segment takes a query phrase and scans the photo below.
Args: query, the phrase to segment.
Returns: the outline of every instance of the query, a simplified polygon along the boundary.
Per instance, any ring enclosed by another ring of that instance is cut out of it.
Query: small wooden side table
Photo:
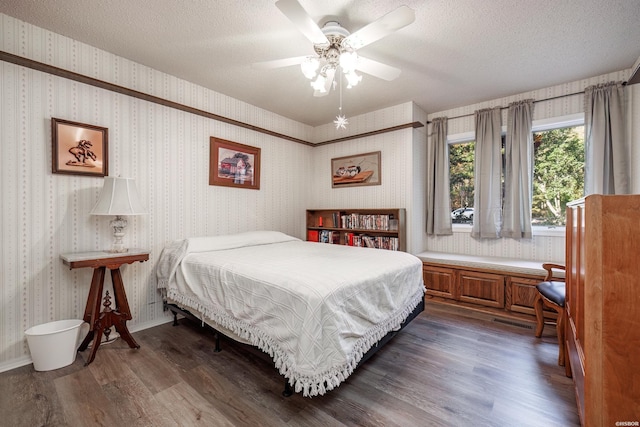
[[[90,324],[90,329],[77,351],[85,351],[92,340],[93,342],[89,357],[85,363],[85,367],[93,361],[98,348],[101,343],[103,332],[108,339],[112,325],[123,339],[129,344],[130,348],[140,348],[128,330],[125,322],[132,319],[120,271],[120,265],[148,261],[150,251],[141,249],[129,249],[127,253],[89,252],[61,254],[61,258],[64,264],[68,265],[70,269],[90,267],[94,269],[91,285],[84,314],[84,321]],[[107,268],[110,270],[112,279],[115,302],[115,310],[111,308],[111,298],[107,292],[102,303],[105,272]],[[100,310],[102,304],[105,308]]]

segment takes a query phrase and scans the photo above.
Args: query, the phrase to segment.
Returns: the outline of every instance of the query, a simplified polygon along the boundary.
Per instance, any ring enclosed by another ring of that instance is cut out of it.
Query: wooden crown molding
[[[396,131],[402,129],[423,127],[422,122],[414,122],[378,130],[317,143],[313,143],[246,123],[209,112],[172,101],[87,76],[3,51],[0,51],[0,60],[20,66],[82,83],[121,94],[182,111],[268,135],[313,147],[329,144]]]

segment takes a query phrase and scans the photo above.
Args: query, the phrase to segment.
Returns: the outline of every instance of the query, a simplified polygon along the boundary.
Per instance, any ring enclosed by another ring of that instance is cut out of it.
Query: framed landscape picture
[[[108,176],[108,129],[103,127],[69,121],[52,117],[52,173],[64,174],[98,176]]]
[[[260,148],[253,147],[246,145],[213,137],[210,137],[210,150],[209,185],[213,185],[253,189],[260,189]]]
[[[373,152],[331,159],[332,187],[336,188],[360,186],[381,185],[381,151]]]

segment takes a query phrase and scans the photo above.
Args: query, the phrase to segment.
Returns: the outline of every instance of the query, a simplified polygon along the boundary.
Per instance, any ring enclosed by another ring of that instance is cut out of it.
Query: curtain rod
[[[584,94],[584,90],[582,91],[569,94],[554,96],[555,97],[546,98],[538,100],[533,100],[534,104],[540,102],[552,100],[576,95]],[[448,117],[448,120],[458,119],[461,118],[473,116],[476,112],[472,113],[461,115],[450,117]],[[508,107],[500,107],[500,110],[508,109]],[[427,122],[431,124],[431,121]]]
[[[540,102],[548,101],[556,99],[583,94],[586,92],[583,89],[582,91],[551,97],[532,101],[534,104]],[[448,117],[448,120],[458,119],[461,118],[473,116],[476,113],[470,113],[468,114],[461,115],[450,117]],[[500,110],[508,109],[508,107],[500,107]],[[621,84],[624,86],[628,85],[626,81]],[[431,124],[432,122],[428,120],[427,124]]]

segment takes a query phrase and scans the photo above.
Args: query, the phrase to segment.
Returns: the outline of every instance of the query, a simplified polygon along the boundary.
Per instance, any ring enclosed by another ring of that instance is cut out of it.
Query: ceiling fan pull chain
[[[343,85],[342,81],[344,77],[342,70],[339,70],[340,75],[339,78],[339,112],[334,122],[336,129],[346,129],[346,125],[348,124],[348,120],[343,113],[342,108],[342,85]]]

